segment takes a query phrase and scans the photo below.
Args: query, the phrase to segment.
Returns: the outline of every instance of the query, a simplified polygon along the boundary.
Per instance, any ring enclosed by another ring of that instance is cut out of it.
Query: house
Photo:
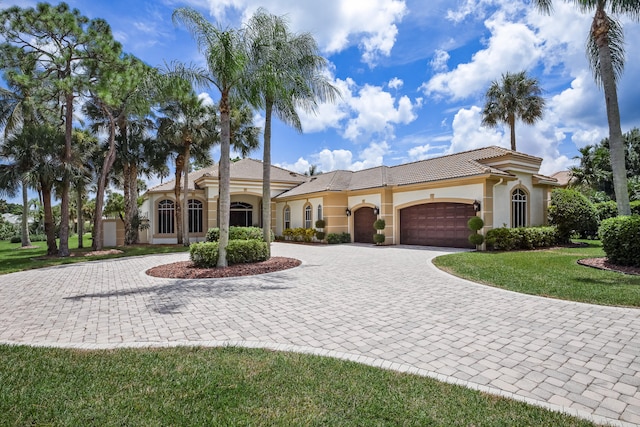
[[[350,233],[353,242],[373,243],[373,223],[378,217],[386,220],[385,245],[401,244],[456,247],[469,247],[467,221],[472,216],[481,216],[485,223],[484,231],[496,227],[532,226],[545,224],[550,191],[559,184],[556,179],[538,174],[543,159],[495,146],[390,167],[384,166],[358,171],[334,171],[310,177],[273,166],[271,170],[271,227],[276,235],[282,235],[285,228],[314,228],[316,219],[325,219],[325,233]],[[262,225],[262,162],[250,158],[231,163],[231,225]],[[204,240],[207,228],[217,227],[218,169],[215,165],[189,174],[189,234],[192,241]],[[149,229],[141,231],[141,241],[152,243],[175,243],[175,201],[172,181],[150,189],[145,193],[142,214],[149,220]]]

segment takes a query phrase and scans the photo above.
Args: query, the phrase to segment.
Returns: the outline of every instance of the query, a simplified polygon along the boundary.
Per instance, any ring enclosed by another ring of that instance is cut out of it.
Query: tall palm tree
[[[587,54],[596,82],[602,86],[604,90],[609,131],[609,139],[615,196],[619,215],[631,215],[625,161],[625,150],[620,121],[620,115],[617,92],[617,82],[623,70],[624,64],[624,41],[622,24],[606,11],[614,15],[624,15],[635,20],[640,19],[640,0],[564,0],[574,4],[584,12],[593,12],[594,14],[587,42]],[[548,14],[552,13],[552,0],[533,0],[534,5],[541,11]]]
[[[511,150],[516,151],[515,123],[518,118],[527,124],[533,124],[542,117],[545,104],[545,100],[540,96],[542,92],[537,79],[528,77],[525,71],[503,74],[500,81],[493,81],[485,95],[486,101],[482,112],[483,116],[482,124],[486,126],[495,127],[502,123],[507,124],[510,129]]]
[[[230,97],[237,91],[245,72],[247,59],[246,51],[242,38],[242,32],[234,29],[220,29],[208,21],[198,12],[190,8],[177,8],[173,14],[174,22],[184,25],[193,36],[206,61],[206,70],[191,70],[194,72],[184,72],[201,84],[213,84],[220,92],[220,99],[219,103],[221,132],[220,137],[221,148],[219,169],[220,173],[219,188],[219,255],[217,264],[220,268],[227,266],[226,249],[228,244],[230,208]]]
[[[259,136],[261,129],[253,124],[253,115],[254,111],[245,103],[234,98],[231,100],[230,119],[230,143],[232,148],[239,153],[242,158],[245,158],[260,145]]]
[[[244,84],[248,92],[248,97],[255,106],[265,110],[265,118],[263,156],[263,235],[266,242],[270,242],[271,218],[271,140],[272,116],[275,112],[277,118],[302,133],[302,125],[296,109],[300,108],[310,112],[316,111],[318,101],[334,100],[339,92],[329,81],[324,73],[327,65],[327,60],[318,54],[319,50],[316,42],[310,33],[295,34],[290,31],[285,18],[269,14],[264,9],[259,9],[250,20],[247,27],[247,41],[250,57],[247,75],[251,78]]]
[[[176,202],[175,217],[178,244],[188,245],[188,176],[192,149],[207,153],[215,141],[214,136],[216,124],[216,116],[213,108],[204,104],[203,100],[192,91],[166,103],[160,110],[161,116],[158,121],[158,139],[166,144],[175,154],[175,178],[174,193]],[[183,178],[183,187],[183,196],[181,199],[181,184]]]

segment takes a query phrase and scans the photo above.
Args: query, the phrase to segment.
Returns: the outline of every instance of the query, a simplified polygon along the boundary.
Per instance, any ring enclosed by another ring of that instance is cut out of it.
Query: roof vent
[[[294,177],[297,177],[297,174],[294,172],[290,172],[290,175]]]

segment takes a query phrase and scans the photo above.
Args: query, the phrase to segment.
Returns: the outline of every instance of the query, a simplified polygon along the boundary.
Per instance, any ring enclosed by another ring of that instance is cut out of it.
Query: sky
[[[509,127],[486,128],[481,125],[484,94],[492,81],[499,80],[504,73],[524,71],[539,80],[547,106],[543,118],[533,126],[516,122],[517,150],[543,159],[541,172],[548,175],[575,165],[579,148],[599,142],[608,135],[604,95],[594,79],[585,54],[585,46],[592,15],[582,13],[570,2],[555,0],[552,16],[542,15],[528,1],[510,0],[299,0],[127,0],[68,0],[68,4],[90,18],[103,18],[111,25],[115,38],[122,43],[124,51],[135,55],[153,67],[174,61],[202,65],[204,60],[189,32],[172,24],[171,14],[177,7],[192,7],[222,28],[239,28],[260,6],[272,14],[286,16],[292,31],[312,33],[328,63],[327,78],[340,90],[341,96],[335,103],[319,105],[316,114],[300,113],[304,130],[302,134],[275,120],[272,136],[272,163],[302,173],[314,165],[323,172],[339,169],[357,170],[383,165],[390,166],[492,145],[510,148]],[[626,66],[618,87],[623,133],[640,126],[640,85],[636,84],[640,71],[640,24],[621,16],[625,31]],[[33,6],[36,2],[0,0],[0,6]],[[200,95],[215,102],[220,94],[213,88]],[[262,127],[264,114],[256,111],[255,122]],[[262,152],[260,148],[249,156],[261,160]],[[219,151],[213,151],[214,160],[219,161]]]

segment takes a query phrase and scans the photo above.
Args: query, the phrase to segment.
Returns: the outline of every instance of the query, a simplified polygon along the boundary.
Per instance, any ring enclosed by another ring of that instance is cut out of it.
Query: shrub
[[[227,251],[227,260],[228,264],[250,263],[262,261],[268,259],[268,246],[266,242],[261,241],[254,239],[250,240],[230,240],[226,249]]]
[[[597,228],[598,215],[596,210],[592,203],[583,195],[575,190],[565,189],[557,189],[552,192],[551,205],[549,208],[549,215],[550,223],[557,226],[560,239],[562,243],[568,243],[573,233],[577,233],[583,238],[596,236]]]
[[[475,216],[473,216],[468,220],[467,224],[469,229],[473,231],[477,231],[483,228],[484,226],[484,222],[481,217]]]
[[[303,241],[306,242],[311,242],[316,234],[316,230],[312,228],[307,229],[299,227],[292,229],[286,229],[283,231],[283,235],[285,238],[287,240],[299,242]]]
[[[640,267],[640,239],[637,238],[640,236],[640,216],[636,215],[630,216],[623,216],[607,219],[602,222],[599,232],[603,245],[603,249],[607,256],[609,261],[615,264],[629,266]]]
[[[14,236],[10,238],[10,243],[21,243],[22,241],[21,236]]]
[[[383,234],[377,233],[379,234],[374,234],[373,237],[374,242],[376,245],[380,245],[384,243],[386,239],[384,234]]]
[[[219,245],[217,241],[215,242],[200,242],[191,244],[189,249],[191,261],[199,268],[211,268],[216,267],[218,257]]]
[[[19,227],[15,225],[8,222],[4,221],[0,219],[0,240],[9,240],[20,232]]]
[[[595,203],[594,206],[596,210],[598,216],[598,220],[600,221],[617,216],[617,206],[615,201],[608,201],[604,202]]]
[[[524,250],[554,246],[559,243],[558,233],[556,227],[530,227],[528,228],[498,228],[489,230],[486,234],[486,242],[489,249],[506,251],[517,250]]]
[[[330,233],[326,235],[327,243],[332,244],[346,243],[350,243],[351,241],[351,237],[349,233]]]
[[[377,219],[374,223],[373,227],[377,230],[384,230],[386,226],[386,223],[384,219]]]
[[[640,200],[635,200],[631,202],[630,201],[631,214],[634,215],[640,215]]]
[[[326,224],[326,222],[322,219],[318,219],[315,223],[315,227],[318,228],[324,228]]]
[[[47,240],[46,235],[44,234],[33,234],[35,235],[31,235],[30,238],[31,242],[43,242]]]
[[[255,240],[264,241],[263,236],[263,232],[262,228],[258,227],[248,227],[230,226],[229,229],[229,240]],[[206,241],[210,242],[214,242],[219,241],[220,232],[218,228],[212,228],[207,231]],[[274,238],[273,232],[271,232],[271,239],[273,242]]]
[[[320,241],[324,240],[325,236],[326,236],[325,232],[317,231],[315,235],[316,239]]]
[[[484,241],[484,237],[482,234],[476,233],[470,234],[468,239],[471,244],[478,246],[478,245],[482,245]]]

